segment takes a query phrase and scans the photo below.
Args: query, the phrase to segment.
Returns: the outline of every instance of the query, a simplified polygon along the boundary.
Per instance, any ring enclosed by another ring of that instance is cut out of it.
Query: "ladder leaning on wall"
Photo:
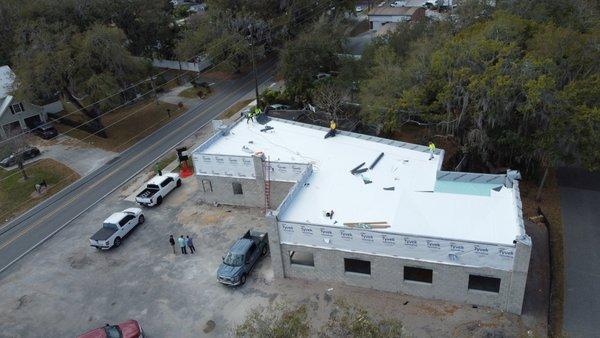
[[[267,160],[263,160],[263,171],[265,183],[264,184],[264,202],[265,200],[264,210],[265,214],[268,210],[270,210],[271,205],[270,200],[271,195],[270,186],[271,182],[270,178],[271,168],[271,164],[269,158],[265,159]]]

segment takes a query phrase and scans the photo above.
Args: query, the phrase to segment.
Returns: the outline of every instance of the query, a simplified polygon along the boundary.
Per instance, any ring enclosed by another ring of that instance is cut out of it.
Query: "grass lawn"
[[[58,123],[55,124],[59,132],[81,140],[92,145],[106,150],[118,152],[125,150],[139,140],[150,134],[181,114],[185,109],[185,107],[181,109],[172,104],[161,102],[157,105],[153,98],[136,103],[130,106],[119,109],[102,116],[102,121],[108,136],[107,140],[78,129],[73,129],[69,126]],[[76,113],[68,116],[71,120],[85,120],[81,113]],[[171,110],[171,119],[167,114],[167,109]],[[70,110],[68,106],[66,111]]]
[[[217,119],[224,119],[229,118],[240,111],[242,109],[248,105],[249,103],[253,101],[253,99],[245,99],[247,100],[242,100],[237,102],[228,109],[221,114]]]
[[[49,159],[42,159],[31,165],[26,165],[25,170],[29,178],[24,181],[20,172],[0,170],[0,204],[3,208],[0,212],[0,222],[3,222],[39,203],[78,179],[79,175],[68,167],[56,161]],[[34,185],[44,180],[47,182],[48,190],[39,196],[35,191]]]

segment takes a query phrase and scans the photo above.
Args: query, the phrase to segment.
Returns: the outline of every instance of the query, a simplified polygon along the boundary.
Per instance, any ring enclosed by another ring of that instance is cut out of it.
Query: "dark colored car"
[[[34,147],[32,147],[25,150],[20,153],[23,159],[23,161],[36,157],[40,155],[40,150]],[[17,158],[18,158],[17,154],[13,153],[0,161],[0,166],[5,167],[5,168],[13,166],[17,164]]]
[[[191,81],[192,85],[196,88],[204,88],[210,91],[211,90],[210,85],[209,83],[205,81],[201,81],[200,79],[195,79]]]
[[[251,271],[260,258],[267,254],[269,249],[267,233],[258,232],[250,229],[246,234],[232,245],[227,255],[223,257],[223,261],[217,271],[217,280],[221,283],[228,285],[241,285],[245,283],[247,276]]]
[[[52,124],[47,123],[36,126],[33,130],[33,133],[39,136],[44,139],[50,139],[58,135],[58,131],[56,129]]]
[[[107,324],[103,327],[98,328],[87,332],[83,334],[78,336],[77,338],[143,338],[143,332],[141,327],[136,320],[129,320],[122,323],[115,325],[111,325]]]

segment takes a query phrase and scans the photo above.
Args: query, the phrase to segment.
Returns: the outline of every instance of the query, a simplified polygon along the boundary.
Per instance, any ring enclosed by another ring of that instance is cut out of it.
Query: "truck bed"
[[[103,227],[95,233],[90,239],[97,241],[104,241],[111,237],[116,231],[114,230]]]
[[[151,198],[158,190],[146,188],[135,197],[139,198]]]

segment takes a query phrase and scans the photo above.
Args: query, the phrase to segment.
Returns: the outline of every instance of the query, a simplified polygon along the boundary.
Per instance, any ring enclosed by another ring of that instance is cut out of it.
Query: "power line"
[[[74,138],[77,140],[82,142],[86,139],[105,129],[106,129],[122,121],[141,110],[149,105],[148,104],[112,124],[92,133],[81,140]],[[129,139],[125,142],[120,145],[128,144],[132,139],[136,137],[143,132],[153,127],[158,124],[157,123],[143,130]],[[209,68],[214,69],[219,65],[227,61],[236,55],[232,55],[227,58],[216,64]],[[188,74],[191,71],[186,71],[186,73],[180,75],[170,80],[159,86],[161,87],[172,81],[181,77]],[[34,198],[30,198],[11,210],[11,211],[16,209],[24,205],[28,202]],[[70,175],[56,182],[57,184],[69,178],[74,175]],[[4,178],[0,181],[1,182],[18,173],[16,172]],[[322,7],[327,5],[330,3],[325,3],[320,6],[313,7],[313,13],[316,8]],[[0,214],[0,217],[10,214],[10,211]],[[149,93],[155,91],[153,90],[149,91],[142,95],[143,97]],[[67,133],[77,128],[74,127],[67,131]],[[266,39],[265,37],[257,42],[265,41]],[[226,80],[221,80],[216,83],[224,82]],[[89,122],[82,123],[80,126],[89,123]],[[308,19],[307,18],[298,22],[299,23]],[[95,118],[98,118],[107,113],[105,113]],[[195,78],[199,77],[200,75],[199,73]],[[159,123],[164,121],[163,118]],[[38,163],[34,163],[33,166],[34,166]],[[300,16],[307,15],[304,14]]]
[[[168,72],[170,70],[165,70],[157,74],[155,74],[127,87],[105,97],[73,111],[67,114],[62,116],[57,119],[59,121],[78,112],[82,112],[82,111],[108,99],[140,85],[148,81],[152,81],[156,77],[160,76]],[[86,124],[102,116],[131,102],[136,99],[134,99],[127,101],[121,105],[95,117],[85,123],[80,124],[79,126]],[[312,8],[312,13],[318,8],[323,8],[328,5],[332,4],[334,0],[329,0],[331,1],[315,6],[307,6],[302,9]],[[17,137],[30,133],[30,131],[24,131],[16,135],[11,136],[5,139],[0,141],[0,145]],[[188,59],[190,61],[196,60],[203,54],[198,54]],[[217,46],[223,46],[231,41],[226,40],[218,43]],[[284,27],[285,23],[271,26],[274,28],[279,26]],[[305,16],[308,12],[297,16],[297,18]],[[232,35],[227,39],[233,39],[236,37]],[[185,74],[192,72],[188,70]],[[165,85],[163,84],[159,86],[159,88]],[[266,40],[264,39],[260,41]]]

